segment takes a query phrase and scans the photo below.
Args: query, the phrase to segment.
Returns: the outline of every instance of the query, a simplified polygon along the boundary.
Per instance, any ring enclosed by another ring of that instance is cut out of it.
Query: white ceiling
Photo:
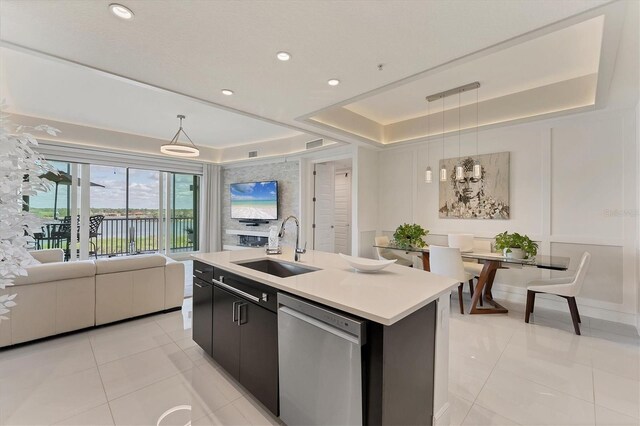
[[[297,118],[547,25],[608,2],[604,0],[562,0],[411,1],[393,0],[365,1],[233,1],[121,0],[135,12],[135,19],[128,22],[117,19],[108,12],[109,0],[80,1],[72,0],[1,0],[0,38],[4,41],[53,55],[303,129],[317,131],[313,125]],[[230,128],[237,133],[226,139],[215,126],[221,113],[201,110],[192,104],[193,112],[176,110],[183,100],[176,98],[160,101],[155,91],[137,92],[135,96],[121,98],[121,112],[111,108],[111,82],[99,81],[106,88],[95,88],[88,77],[71,83],[66,89],[77,91],[97,90],[95,96],[84,98],[79,94],[47,97],[46,91],[25,94],[26,89],[8,88],[19,104],[18,91],[27,98],[22,113],[35,114],[40,107],[58,115],[56,119],[84,124],[90,119],[101,127],[142,134],[165,135],[173,131],[171,118],[181,111],[188,115],[187,130],[194,137],[201,132],[207,141],[225,144],[261,134],[260,139],[270,139],[280,131],[268,126],[263,130],[255,123],[246,129],[241,119]],[[275,59],[275,52],[287,49],[294,57],[286,64]],[[29,80],[35,86],[36,80],[48,78],[48,66]],[[222,88],[231,88],[237,93],[230,98],[219,94]],[[338,87],[329,87],[325,82],[334,77],[343,81]],[[66,96],[78,97],[76,102],[64,103]],[[383,72],[376,69],[379,63],[385,64]],[[410,109],[400,114],[413,114]]]
[[[186,116],[183,126],[190,138],[198,145],[220,148],[296,136],[300,132],[211,106],[192,99],[113,77],[88,68],[16,51],[0,47],[0,97],[4,98],[9,112],[66,122],[167,140],[171,139],[178,129],[179,121],[176,117],[180,113]]]
[[[381,124],[386,125],[425,115],[427,111],[426,96],[476,81],[481,83],[481,89],[462,94],[459,100],[462,106],[476,102],[476,94],[480,102],[591,74],[598,73],[604,19],[603,15],[594,18],[450,68],[443,72],[436,73],[344,106],[346,108]],[[457,107],[458,99],[456,95],[446,100],[445,109]],[[436,101],[429,105],[431,112],[442,110],[442,102]]]

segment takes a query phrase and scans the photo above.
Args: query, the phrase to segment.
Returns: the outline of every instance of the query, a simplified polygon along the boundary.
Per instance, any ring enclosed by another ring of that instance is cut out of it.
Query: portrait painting
[[[439,218],[471,219],[510,219],[509,192],[510,152],[496,153],[440,160],[440,169],[445,165],[447,172],[447,181],[440,181],[439,192]],[[463,166],[464,173],[462,179],[456,179],[456,167],[459,163]],[[475,177],[473,171],[475,159],[480,163],[480,177]]]

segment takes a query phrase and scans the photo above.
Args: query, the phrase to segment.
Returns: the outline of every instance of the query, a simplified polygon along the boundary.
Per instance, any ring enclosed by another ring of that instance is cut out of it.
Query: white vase
[[[526,258],[526,254],[523,249],[517,248],[511,248],[509,249],[504,249],[503,251],[503,255],[507,258],[520,259],[524,259]]]

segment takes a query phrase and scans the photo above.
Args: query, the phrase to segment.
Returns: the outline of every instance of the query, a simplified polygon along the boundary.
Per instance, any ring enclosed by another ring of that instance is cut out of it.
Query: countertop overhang
[[[337,254],[309,250],[299,262],[293,262],[293,250],[286,250],[280,255],[266,255],[265,250],[260,248],[243,250],[192,254],[193,259],[225,270],[272,287],[339,310],[388,326],[397,322],[432,302],[459,284],[453,279],[416,269],[398,265],[392,265],[381,271],[374,273],[357,272],[352,268]],[[319,269],[313,272],[282,278],[241,266],[235,263],[266,258],[284,262]]]

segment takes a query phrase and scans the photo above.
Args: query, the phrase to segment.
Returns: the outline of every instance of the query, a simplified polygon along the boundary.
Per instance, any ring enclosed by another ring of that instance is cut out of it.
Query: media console
[[[269,233],[261,231],[237,230],[226,230],[226,234],[231,235],[237,235],[238,239],[236,245],[227,245],[223,246],[223,250],[234,250],[246,248],[252,248],[265,247],[268,243],[268,237]]]

